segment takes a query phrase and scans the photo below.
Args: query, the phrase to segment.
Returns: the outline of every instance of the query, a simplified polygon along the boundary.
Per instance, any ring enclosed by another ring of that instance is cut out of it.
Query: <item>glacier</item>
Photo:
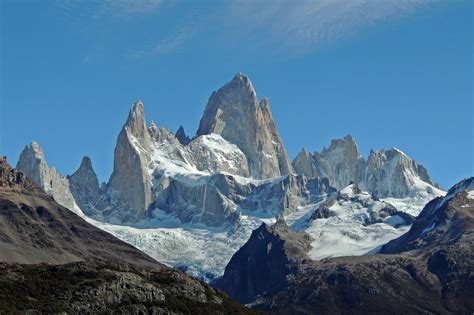
[[[409,229],[411,221],[431,199],[446,194],[429,178],[427,170],[398,149],[372,151],[366,161],[360,154],[354,139],[350,136],[332,141],[330,146],[319,153],[309,153],[305,148],[291,164],[271,114],[268,99],[258,100],[252,84],[246,76],[238,73],[232,81],[211,95],[196,136],[189,138],[181,127],[174,135],[170,129],[158,127],[153,121],[147,126],[143,102],[137,101],[131,106],[127,119],[117,138],[114,154],[114,170],[108,182],[99,185],[90,158],[84,157],[78,170],[70,176],[64,176],[48,165],[41,147],[35,142],[24,148],[16,167],[31,178],[59,202],[98,227],[133,245],[159,261],[187,272],[208,281],[220,276],[231,257],[248,239],[252,231],[263,223],[272,224],[279,218],[285,220],[291,228],[308,232],[314,239],[309,257],[316,259],[347,255],[369,255],[377,252],[380,246],[403,234]]]

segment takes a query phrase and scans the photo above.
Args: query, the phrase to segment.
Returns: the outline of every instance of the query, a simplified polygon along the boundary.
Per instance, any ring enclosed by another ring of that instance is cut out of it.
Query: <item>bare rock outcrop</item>
[[[47,163],[42,149],[37,142],[33,141],[30,145],[26,146],[22,152],[15,168],[26,174],[30,178],[48,194],[52,196],[58,203],[74,211],[80,211],[71,192],[68,178],[58,173],[54,167],[50,168]]]
[[[146,123],[143,105],[142,101],[137,101],[130,110],[128,118],[119,135],[117,141],[114,154],[114,166],[112,175],[108,184],[109,193],[118,195],[126,204],[123,206],[133,209],[137,218],[143,218],[147,216],[148,208],[152,201],[151,190],[152,186],[150,172],[148,166],[151,159],[150,153],[152,141]]]
[[[59,204],[22,173],[10,168],[5,158],[0,158],[0,314],[58,314],[62,313],[87,314],[105,313],[130,314],[253,314],[253,311],[232,301],[221,292],[180,271],[169,268],[154,260],[134,247],[116,238],[110,234],[90,224],[80,217]],[[84,169],[88,168],[86,159]]]
[[[224,275],[216,284],[218,287],[222,287],[229,295],[229,296],[242,303],[247,303],[253,301],[256,297],[264,292],[276,292],[287,284],[287,278],[290,274],[297,273],[300,264],[305,260],[310,260],[306,253],[311,249],[312,238],[307,234],[303,232],[296,232],[291,230],[281,218],[276,223],[270,226],[264,223],[257,229],[253,231],[248,242],[235,253],[226,267]]]
[[[93,169],[91,159],[85,155],[82,160],[79,169],[69,177],[69,183],[71,192],[76,202],[80,208],[84,213],[88,215],[94,213],[95,209],[95,204],[100,197],[101,193],[97,176]]]
[[[230,82],[211,95],[201,120],[197,135],[202,135],[214,133],[218,134],[231,143],[236,144],[247,157],[251,177],[259,179],[278,177],[292,172],[292,165],[272,117],[268,101],[265,97],[259,103],[254,89],[248,77],[242,74],[237,74]]]
[[[353,314],[408,313],[468,314],[474,311],[474,286],[472,280],[472,271],[474,267],[474,215],[474,179],[470,178],[454,186],[445,197],[436,198],[424,208],[409,232],[383,246],[382,254],[331,258],[315,261],[306,257],[309,248],[297,233],[286,229],[279,223],[273,227],[262,226],[254,231],[248,242],[235,254],[227,266],[223,278],[216,281],[229,295],[257,309],[277,314],[332,314],[349,313]],[[347,190],[347,198],[356,192]]]
[[[401,198],[406,197],[421,190],[435,197],[441,193],[436,184],[432,182],[426,169],[397,148],[393,148],[389,150],[371,151],[367,160],[362,157],[353,137],[349,135],[341,139],[332,140],[329,147],[323,149],[320,153],[316,152],[312,154],[305,149],[300,152],[292,163],[297,174],[303,174],[309,177],[319,176],[327,177],[334,188],[341,189],[352,183],[357,183],[361,189],[369,192],[379,197],[390,197]]]
[[[183,127],[181,126],[180,126],[175,135],[176,138],[181,144],[186,145],[192,140],[187,136]]]

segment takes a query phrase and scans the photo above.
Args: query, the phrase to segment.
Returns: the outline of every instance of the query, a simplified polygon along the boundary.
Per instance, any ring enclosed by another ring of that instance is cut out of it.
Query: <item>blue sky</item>
[[[70,174],[77,168],[83,155],[89,155],[101,180],[107,180],[112,170],[115,141],[133,100],[143,99],[148,121],[154,119],[157,125],[175,130],[182,124],[188,133],[194,135],[209,95],[239,72],[247,73],[252,81],[259,97],[268,96],[279,131],[292,159],[303,146],[319,151],[332,140],[352,133],[365,157],[372,148],[398,147],[428,168],[433,179],[446,188],[463,178],[473,174],[473,27],[472,22],[473,6],[471,1],[436,1],[414,0],[384,1],[359,0],[283,1],[175,1],[158,0],[48,1],[2,0],[1,5],[0,152],[15,163],[23,147],[36,139],[44,149],[48,163],[64,174]]]

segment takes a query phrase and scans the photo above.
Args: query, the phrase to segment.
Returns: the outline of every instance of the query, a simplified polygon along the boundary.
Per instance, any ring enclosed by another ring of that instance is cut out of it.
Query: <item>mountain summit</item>
[[[151,157],[146,153],[151,151],[151,139],[147,128],[143,104],[141,101],[136,101],[131,108],[126,122],[118,136],[114,154],[114,168],[109,183],[109,189],[115,190],[125,198],[128,206],[136,211],[139,217],[144,217],[151,201],[151,177],[147,170],[147,166]]]
[[[213,133],[218,134],[228,141],[237,145],[247,157],[251,176],[258,179],[278,177],[292,172],[292,165],[275,124],[271,113],[268,100],[264,98],[259,102],[253,86],[247,75],[239,73],[228,83],[211,95],[201,120],[197,135],[204,135]]]
[[[349,134],[342,139],[332,140],[330,146],[319,152],[309,153],[305,148],[299,153],[293,162],[294,169],[297,173],[312,177],[319,176],[328,178],[333,187],[341,189],[353,182],[358,183],[362,189],[381,197],[393,197],[402,198],[419,191],[426,191],[431,194],[439,190],[437,185],[432,182],[425,167],[417,163],[407,155],[397,148],[393,148],[389,150],[371,151],[367,160],[362,157],[354,138]]]

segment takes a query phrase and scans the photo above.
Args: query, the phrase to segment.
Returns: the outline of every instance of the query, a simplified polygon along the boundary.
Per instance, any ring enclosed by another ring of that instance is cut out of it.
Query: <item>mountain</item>
[[[29,177],[47,193],[55,198],[56,201],[62,205],[76,212],[80,211],[71,192],[68,178],[59,174],[54,167],[50,168],[47,163],[42,149],[37,142],[33,141],[30,145],[26,146],[22,152],[17,163],[16,168],[20,171],[24,173]]]
[[[427,248],[455,242],[464,237],[472,237],[474,234],[474,205],[472,199],[474,199],[474,178],[472,177],[462,181],[451,188],[445,197],[439,197],[428,203],[419,215],[410,230],[410,231],[400,237],[389,242],[381,248],[381,253],[398,253],[423,248]]]
[[[218,313],[246,314],[252,312],[230,300],[225,295],[209,286],[187,276],[183,273],[164,266],[130,245],[91,225],[75,214],[57,203],[31,180],[22,173],[10,168],[5,158],[0,158],[0,313],[101,313],[106,312],[135,314],[152,313],[156,314],[171,313]]]
[[[43,172],[54,172],[61,180],[61,190],[51,190],[51,195],[63,205],[83,212],[97,220],[115,223],[135,223],[152,218],[154,209],[160,209],[180,219],[182,223],[202,223],[211,226],[236,225],[238,218],[237,209],[268,212],[273,215],[295,211],[299,207],[322,200],[327,192],[332,190],[327,181],[320,178],[308,179],[304,176],[291,174],[266,180],[258,180],[251,178],[247,158],[237,145],[230,143],[218,134],[200,135],[184,146],[167,128],[159,128],[153,123],[147,128],[143,103],[139,101],[132,105],[125,123],[118,137],[114,157],[114,170],[108,183],[100,188],[90,158],[84,158],[78,170],[70,176],[61,176],[47,166],[43,152],[36,142],[27,147],[20,158],[18,167],[43,187],[48,187],[47,178],[40,176]],[[66,195],[70,199],[63,203]],[[35,151],[42,153],[35,157]],[[28,167],[37,164],[41,167]]]
[[[176,139],[182,144],[184,145],[188,144],[191,140],[186,134],[183,127],[181,126],[180,126],[175,135]]]
[[[152,201],[151,181],[152,180],[148,170],[151,159],[151,138],[147,128],[143,104],[141,101],[137,101],[131,108],[126,122],[119,134],[114,154],[114,168],[108,184],[108,188],[110,192],[116,194],[125,200],[126,207],[133,209],[133,216],[137,218],[142,218],[146,217],[148,208]]]
[[[303,239],[309,238],[281,228],[264,226],[255,231],[249,240],[232,258],[225,270],[224,276],[216,283],[231,296],[244,303],[249,303],[252,307],[274,313],[324,314],[345,313],[448,313],[469,314],[474,311],[474,286],[472,280],[472,271],[474,267],[474,216],[474,177],[455,185],[446,196],[435,199],[426,206],[417,218],[409,232],[383,246],[382,252],[391,254],[329,258],[317,261],[306,258],[311,249],[301,245]],[[247,275],[265,275],[262,265],[252,262],[264,260],[264,266],[272,266],[272,270],[285,270],[284,274],[279,274],[271,288],[255,285],[256,276]],[[292,262],[291,268],[287,268],[289,260]],[[265,229],[274,233],[264,233]],[[279,255],[272,254],[274,249]],[[243,291],[238,288],[250,288]]]
[[[239,72],[231,81],[215,92],[210,97],[202,118],[197,132],[198,136],[212,133],[221,135],[226,140],[237,145],[247,157],[250,175],[257,179],[275,178],[292,172],[291,162],[277,130],[271,112],[268,100],[264,98],[259,102],[253,86],[248,77]]]
[[[157,126],[153,121],[148,125],[143,102],[139,101],[132,104],[116,142],[113,172],[107,183],[99,184],[90,159],[84,156],[77,171],[69,176],[63,176],[48,165],[39,144],[35,142],[26,147],[19,160],[17,167],[31,178],[59,203],[75,212],[91,223],[138,247],[153,257],[207,280],[220,276],[231,257],[245,242],[257,226],[274,223],[276,217],[284,217],[292,229],[309,233],[315,239],[310,257],[317,259],[345,255],[360,255],[376,251],[382,245],[407,231],[413,216],[417,215],[428,201],[445,193],[432,185],[426,170],[398,150],[384,151],[372,154],[367,162],[362,158],[352,137],[332,141],[328,149],[313,154],[304,149],[294,161],[294,173],[272,117],[267,99],[258,100],[250,80],[244,74],[237,74],[231,81],[212,94],[203,115],[197,137],[189,138],[181,127],[175,134],[169,129]],[[360,191],[348,197],[342,193],[352,182]]]
[[[99,229],[88,223],[71,211],[60,205],[22,173],[10,168],[6,160],[1,157],[0,162],[2,181],[0,193],[1,215],[1,232],[0,260],[11,263],[34,264],[42,263],[59,264],[81,261],[89,261],[113,263],[121,263],[142,266],[164,267],[128,244]]]
[[[341,189],[353,182],[359,184],[361,189],[369,192],[379,197],[389,197],[402,198],[420,193],[434,195],[439,188],[436,184],[432,182],[427,170],[397,148],[393,148],[387,151],[382,150],[378,151],[372,149],[367,160],[362,157],[354,138],[349,135],[341,139],[332,140],[329,148],[325,148],[320,152],[310,153],[304,148],[293,161],[293,166],[296,172],[311,177],[318,176],[327,177],[334,188]]]
[[[286,281],[288,274],[294,273],[302,261],[310,259],[306,252],[311,248],[312,238],[307,234],[293,231],[288,227],[283,219],[279,219],[276,223],[270,226],[264,223],[257,229],[253,231],[248,241],[231,259],[225,270],[224,277],[215,284],[225,289],[229,296],[243,303],[251,302],[255,297],[263,292],[269,292],[276,291],[282,287]]]
[[[84,213],[88,215],[94,213],[95,205],[103,191],[101,190],[97,176],[92,166],[92,160],[86,156],[82,160],[79,169],[70,176],[69,177],[69,184],[70,190],[77,204]]]

